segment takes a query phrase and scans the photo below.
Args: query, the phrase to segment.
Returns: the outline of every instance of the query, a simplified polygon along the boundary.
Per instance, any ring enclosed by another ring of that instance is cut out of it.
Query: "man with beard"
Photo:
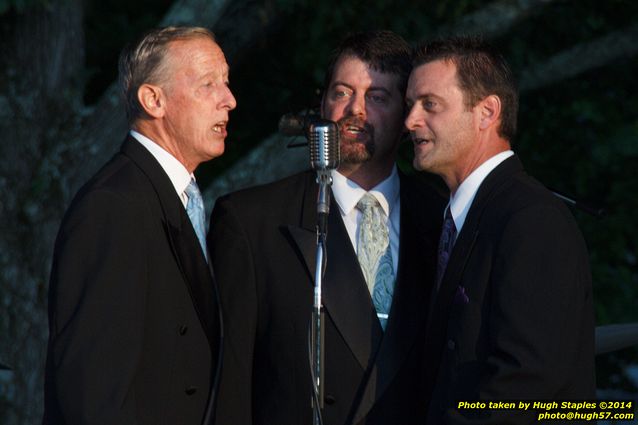
[[[442,216],[443,200],[430,189],[399,173],[394,162],[403,131],[404,104],[403,97],[410,68],[410,48],[402,38],[386,30],[351,35],[336,49],[326,75],[326,88],[322,101],[322,116],[339,124],[342,157],[340,167],[333,172],[332,203],[328,220],[327,265],[323,281],[323,304],[326,311],[323,424],[416,424],[424,421],[424,407],[420,392],[423,332],[435,275],[436,248]],[[234,193],[219,199],[213,212],[208,240],[221,293],[225,319],[225,350],[217,418],[220,424],[312,424],[311,381],[308,341],[313,298],[316,240],[316,210],[317,188],[315,172],[309,171],[267,185]]]

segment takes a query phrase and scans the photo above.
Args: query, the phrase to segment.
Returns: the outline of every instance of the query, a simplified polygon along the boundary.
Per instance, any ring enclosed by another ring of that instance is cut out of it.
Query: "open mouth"
[[[347,125],[343,127],[342,131],[344,135],[349,136],[353,138],[359,138],[367,134],[367,132],[365,128],[360,126],[354,125]]]
[[[224,134],[226,132],[226,128],[227,122],[225,121],[221,121],[214,125],[213,130],[215,132],[220,134]]]
[[[431,139],[419,138],[412,138],[414,145],[424,145],[431,142],[433,141]]]
[[[338,122],[341,134],[345,137],[351,139],[358,139],[363,140],[371,137],[372,129],[363,119],[349,117],[344,119],[343,119]]]

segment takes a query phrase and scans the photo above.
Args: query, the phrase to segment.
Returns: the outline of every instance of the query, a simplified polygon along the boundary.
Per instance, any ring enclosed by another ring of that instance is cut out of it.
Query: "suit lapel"
[[[351,242],[339,213],[338,206],[333,201],[328,223],[330,233],[327,242],[328,262],[324,278],[324,305],[328,314],[358,360],[364,370],[368,369],[376,354],[383,336],[383,332],[372,303],[371,298]]]
[[[504,161],[488,174],[480,186],[468,213],[465,222],[452,251],[449,262],[444,275],[437,299],[437,304],[448,305],[455,293],[464,271],[465,265],[472,251],[475,242],[479,234],[479,226],[483,212],[490,201],[504,186],[516,172],[520,172],[524,169],[517,156],[515,155]]]
[[[339,207],[332,197],[328,225],[327,248],[326,247],[327,265],[322,284],[322,303],[329,317],[334,323],[336,328],[364,370],[368,369],[377,351],[383,334],[355,253],[339,212]],[[314,286],[316,259],[316,197],[317,189],[313,173],[308,173],[300,222],[300,226],[286,226],[297,251],[305,264],[310,278],[310,283]]]
[[[302,184],[304,185],[303,198],[300,206],[301,212],[299,220],[299,224],[292,225],[288,224],[283,226],[291,236],[293,246],[297,251],[301,262],[305,265],[313,286],[314,282],[316,259],[316,205],[317,187],[314,178],[314,172],[309,171],[302,176],[303,180]]]
[[[432,312],[428,321],[428,326],[426,338],[429,342],[425,359],[426,363],[431,366],[426,375],[426,381],[431,389],[434,384],[440,360],[440,354],[444,344],[450,308],[463,276],[465,267],[480,233],[479,229],[483,212],[494,196],[499,193],[514,174],[523,170],[522,165],[515,154],[501,163],[486,177],[479,188],[466,218],[465,222],[452,251],[440,288],[434,299],[435,301],[432,306]]]
[[[213,276],[202,252],[196,234],[180,200],[169,178],[154,157],[138,142],[129,137],[122,146],[122,153],[132,159],[147,177],[153,187],[162,209],[168,241],[187,284],[193,303],[213,351],[217,351],[218,337],[217,309],[213,292]]]

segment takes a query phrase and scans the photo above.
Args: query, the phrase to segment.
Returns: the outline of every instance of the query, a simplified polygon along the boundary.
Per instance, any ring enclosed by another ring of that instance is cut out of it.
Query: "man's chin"
[[[368,148],[366,144],[356,141],[345,141],[342,139],[341,143],[342,143],[340,151],[341,163],[345,163],[356,164],[365,162],[369,161],[372,157],[372,152]]]
[[[358,164],[367,162],[371,159],[371,155],[367,150],[362,152],[350,152],[346,153],[342,152],[341,155],[340,162],[343,164]]]
[[[415,157],[413,161],[413,166],[415,170],[420,171],[435,173],[435,169],[434,164],[432,161],[428,161],[427,159],[421,158],[415,156]]]

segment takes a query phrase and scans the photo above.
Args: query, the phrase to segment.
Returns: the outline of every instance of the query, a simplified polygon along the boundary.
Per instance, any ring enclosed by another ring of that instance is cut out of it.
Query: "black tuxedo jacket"
[[[478,190],[452,252],[428,325],[426,360],[428,366],[426,383],[435,385],[427,423],[431,425],[471,423],[490,424],[537,424],[536,411],[505,410],[497,411],[457,409],[459,401],[492,400],[581,400],[594,398],[594,321],[591,280],[585,243],[570,213],[563,203],[536,181],[525,174],[518,158],[514,156],[504,161],[487,176]]]
[[[212,214],[209,244],[220,289],[225,323],[225,351],[219,396],[217,424],[299,425],[312,424],[310,365],[308,353],[309,327],[313,301],[316,243],[316,206],[317,188],[314,172],[305,172],[275,183],[230,194],[218,200]],[[324,424],[409,424],[423,422],[425,407],[422,396],[421,376],[423,332],[435,273],[436,250],[442,217],[443,200],[431,190],[408,178],[401,177],[401,214],[398,276],[387,331],[382,331],[354,251],[336,204],[332,203],[328,220],[327,267],[323,283],[323,303],[326,313],[324,378],[326,403],[323,413]]]
[[[49,316],[50,332],[46,370],[44,423],[60,425],[101,424],[183,424],[200,425],[212,403],[212,385],[219,345],[220,329],[213,278],[186,212],[168,177],[152,155],[138,141],[128,138],[120,151],[77,194],[65,216],[56,241],[49,293]]]

